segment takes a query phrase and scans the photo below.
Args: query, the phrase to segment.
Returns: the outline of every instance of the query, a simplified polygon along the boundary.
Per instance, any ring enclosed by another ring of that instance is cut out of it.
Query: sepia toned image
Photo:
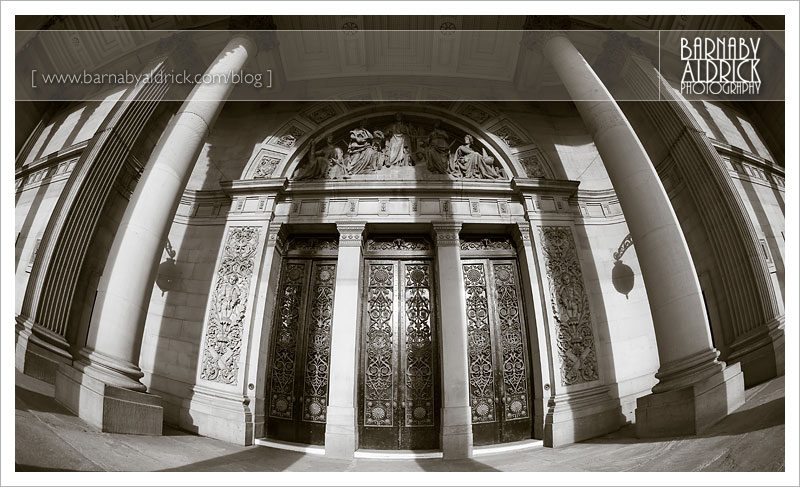
[[[770,485],[796,481],[796,437],[786,435],[787,418],[796,423],[796,398],[785,404],[796,384],[796,243],[785,243],[796,200],[796,115],[785,100],[796,95],[796,33],[782,14],[704,15],[636,15],[634,3],[610,15],[540,14],[534,7],[477,15],[450,5],[453,14],[396,15],[358,13],[358,5],[315,16],[299,2],[290,13],[264,15],[260,6],[196,14],[187,2],[181,15],[106,14],[14,15],[13,99],[14,189],[8,160],[2,188],[15,197],[3,227],[14,225],[14,276],[6,263],[5,318],[4,343],[13,342],[15,371],[3,384],[14,408],[12,483],[98,483],[90,472],[252,472],[236,482],[287,483],[497,483],[490,477],[402,477],[382,472],[521,472],[517,484],[627,482],[626,477],[537,477],[529,472],[761,472]],[[188,486],[230,482],[224,476],[157,478]],[[380,476],[331,477],[323,472],[381,472]],[[36,477],[36,472],[85,472],[57,477]],[[652,474],[635,478],[636,483],[665,482]],[[120,483],[151,481],[121,474]],[[267,472],[297,472],[274,481]],[[794,123],[787,147],[785,119]]]

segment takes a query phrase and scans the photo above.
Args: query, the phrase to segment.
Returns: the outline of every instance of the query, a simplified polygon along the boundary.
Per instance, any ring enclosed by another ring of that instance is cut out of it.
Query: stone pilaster
[[[217,260],[217,268],[212,282],[203,330],[201,348],[198,359],[197,376],[188,412],[192,422],[181,421],[186,428],[203,435],[243,445],[251,445],[254,438],[254,396],[249,386],[249,368],[253,360],[249,351],[253,346],[253,329],[262,321],[253,319],[262,258],[265,248],[267,229],[264,224],[250,221],[229,220]]]
[[[438,272],[437,282],[441,321],[441,347],[443,404],[441,418],[441,445],[445,459],[471,458],[473,446],[469,384],[468,360],[468,337],[464,281],[461,262],[459,233],[461,228],[461,223],[446,222],[438,223],[434,222],[433,226],[436,244],[436,261]]]
[[[109,390],[125,390],[126,401],[132,406],[148,403],[152,398],[141,394],[146,388],[139,380],[143,375],[138,366],[141,343],[150,295],[156,277],[159,258],[178,204],[203,144],[217,116],[233,88],[232,80],[228,77],[226,82],[219,82],[219,74],[226,75],[240,71],[255,49],[251,41],[241,36],[232,38],[206,71],[217,82],[196,84],[172,120],[159,141],[126,210],[113,243],[103,276],[100,282],[85,348],[79,352],[80,358],[75,364],[76,374],[71,370],[56,374],[56,399],[84,419],[102,423],[104,428],[124,423],[135,430],[137,424],[158,423],[160,432],[162,410],[143,409],[126,417],[116,417],[114,412],[105,408],[104,403]],[[83,376],[105,386],[91,389],[84,386]],[[156,433],[153,428],[142,433]]]
[[[725,369],[725,364],[717,360],[718,353],[711,344],[710,330],[698,281],[685,239],[665,191],[648,156],[621,110],[583,57],[565,36],[556,35],[547,40],[542,47],[543,54],[553,66],[572,98],[597,147],[618,197],[637,248],[654,324],[661,367],[657,375],[659,382],[653,389],[653,394],[639,399],[637,410],[637,431],[644,436],[691,432],[702,429],[724,416],[743,403],[744,397],[742,377],[737,368]]]
[[[358,362],[359,358],[358,347],[360,316],[360,295],[362,248],[365,222],[337,223],[339,234],[339,247],[336,271],[335,298],[331,330],[331,346],[329,392],[329,399],[325,437],[325,455],[337,458],[352,458],[358,446],[356,412]]]

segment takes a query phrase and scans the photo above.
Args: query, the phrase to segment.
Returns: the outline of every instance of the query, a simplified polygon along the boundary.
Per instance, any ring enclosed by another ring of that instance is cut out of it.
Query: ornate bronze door
[[[470,405],[472,409],[473,439],[475,445],[480,445],[516,441],[532,437],[531,404],[529,393],[529,376],[527,342],[516,260],[506,259],[462,260],[466,298],[470,393]]]
[[[331,323],[334,297],[336,266],[336,260],[287,259],[283,262],[273,323],[273,334],[266,406],[267,410],[266,437],[287,441],[311,444],[324,444],[329,373]]]
[[[365,260],[364,304],[359,393],[359,447],[367,449],[437,449],[439,444],[439,392],[434,303],[433,298],[433,266],[430,260]]]

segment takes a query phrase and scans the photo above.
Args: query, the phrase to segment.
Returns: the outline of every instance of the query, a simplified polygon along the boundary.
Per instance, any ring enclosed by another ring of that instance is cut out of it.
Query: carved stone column
[[[162,409],[153,402],[158,398],[141,393],[146,388],[139,380],[143,375],[138,365],[142,337],[151,291],[156,277],[159,258],[180,198],[210,129],[233,87],[230,75],[242,69],[255,48],[250,40],[238,35],[229,42],[205,72],[216,82],[197,84],[173,118],[157,145],[126,210],[113,243],[97,295],[86,344],[73,368],[62,366],[56,376],[56,399],[91,423],[100,424],[108,431],[118,430],[151,434],[161,434]],[[105,399],[115,394],[124,397],[127,410],[107,408]]]
[[[16,354],[17,368],[27,374],[54,384],[57,369],[62,364],[71,364],[73,359],[67,339],[70,319],[76,292],[89,248],[99,226],[104,209],[114,204],[113,186],[138,177],[141,170],[129,155],[141,132],[170,86],[165,83],[140,83],[128,89],[84,149],[57,202],[38,248],[20,313],[16,318],[17,341]],[[142,72],[155,76],[166,71],[167,61],[162,58],[150,63]]]
[[[459,234],[462,223],[433,223],[436,243],[436,262],[439,275],[437,281],[441,314],[442,386],[443,395],[441,445],[445,459],[472,458],[473,442],[469,386],[468,355],[468,337],[464,281],[462,269]]]
[[[352,458],[358,446],[356,412],[358,361],[358,346],[360,315],[360,297],[362,242],[366,222],[348,222],[336,224],[340,234],[337,266],[336,270],[335,299],[332,322],[329,391],[329,399],[325,437],[325,455],[337,458]]]
[[[587,62],[563,33],[549,32],[542,36],[540,46],[544,55],[553,66],[570,94],[597,147],[618,197],[637,249],[654,323],[661,367],[656,376],[659,380],[652,394],[639,399],[637,403],[637,432],[642,436],[692,434],[710,425],[740,406],[744,402],[743,380],[739,366],[727,367],[717,360],[718,352],[711,343],[710,330],[698,281],[687,245],[671,204],[648,156],[621,110]]]

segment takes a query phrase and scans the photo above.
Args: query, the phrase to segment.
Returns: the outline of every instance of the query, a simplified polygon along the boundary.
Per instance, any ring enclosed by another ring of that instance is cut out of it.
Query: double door
[[[440,390],[438,364],[438,346],[434,298],[433,265],[430,260],[365,260],[364,276],[363,315],[359,377],[358,420],[360,449],[436,449],[439,445]]]
[[[326,409],[328,404],[331,331],[336,271],[336,260],[288,259],[282,265],[273,323],[273,329],[266,408],[267,415],[266,428],[267,437],[286,441],[320,445],[324,443],[326,416]]]
[[[472,413],[473,440],[475,445],[482,445],[530,439],[532,435],[529,361],[519,278],[516,259],[470,259],[462,261],[467,317],[470,402]]]

